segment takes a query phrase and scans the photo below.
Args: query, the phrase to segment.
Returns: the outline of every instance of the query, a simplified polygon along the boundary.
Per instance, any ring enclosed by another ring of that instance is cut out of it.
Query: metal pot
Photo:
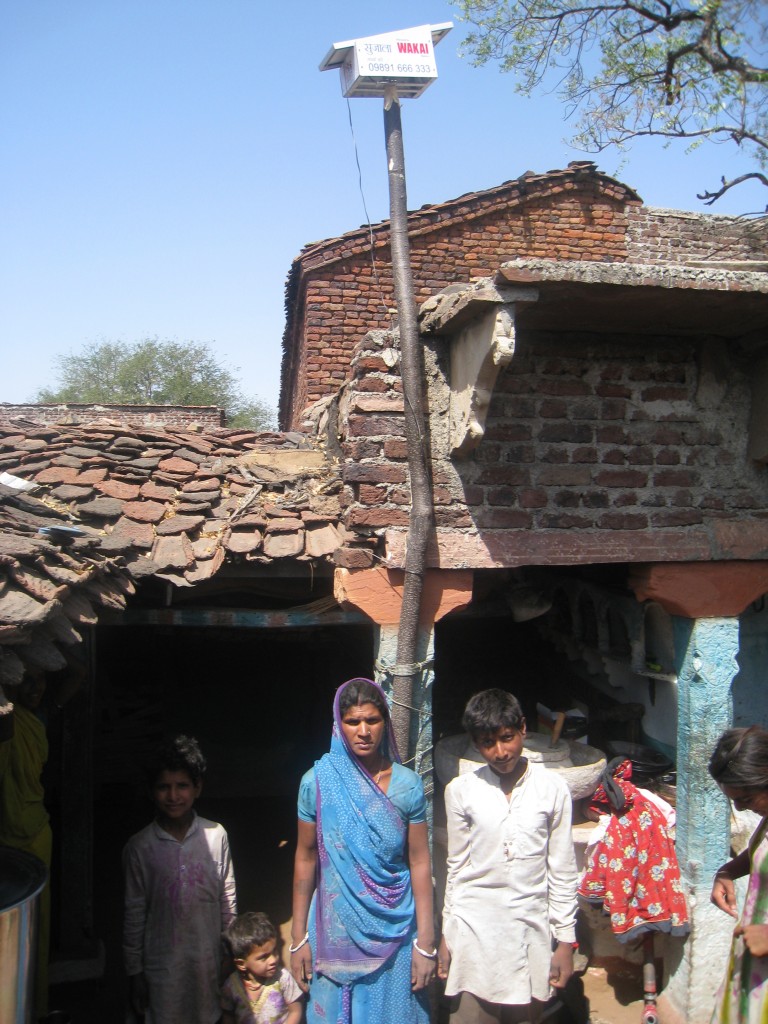
[[[675,767],[672,761],[664,754],[656,749],[641,744],[617,740],[609,740],[606,744],[608,753],[612,757],[620,756],[629,759],[632,765],[632,773],[633,781],[641,781],[665,775],[672,771]]]
[[[47,868],[39,858],[11,847],[0,846],[0,1020],[5,1024],[30,1024],[33,1020],[33,992],[37,942],[37,916],[39,895],[47,882]]]

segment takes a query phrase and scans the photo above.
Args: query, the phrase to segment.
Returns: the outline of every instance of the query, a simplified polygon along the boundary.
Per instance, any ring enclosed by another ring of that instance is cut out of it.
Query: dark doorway
[[[145,789],[142,770],[147,754],[164,734],[184,731],[197,737],[208,762],[208,773],[197,807],[201,815],[221,822],[228,831],[235,869],[240,910],[265,910],[279,926],[289,919],[298,785],[302,774],[329,748],[332,720],[332,697],[339,684],[352,676],[372,674],[373,630],[361,625],[274,629],[142,626],[100,626],[95,636],[94,811],[94,912],[96,937],[104,943],[105,975],[96,986],[96,1003],[78,1010],[78,1024],[122,1019],[124,985],[121,960],[122,887],[121,850],[128,837],[151,820],[153,810]],[[73,986],[63,986],[70,1001],[77,994]],[[89,999],[94,999],[94,982],[89,983]]]

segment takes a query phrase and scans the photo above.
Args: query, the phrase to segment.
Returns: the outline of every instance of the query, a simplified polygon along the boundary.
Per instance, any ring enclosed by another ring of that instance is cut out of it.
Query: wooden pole
[[[432,532],[434,519],[429,448],[424,408],[423,359],[419,338],[408,234],[404,152],[399,100],[395,85],[389,85],[385,96],[384,117],[390,200],[390,240],[395,296],[398,315],[408,468],[411,497],[405,564],[405,578],[397,641],[396,665],[393,670],[393,697],[392,720],[401,756],[409,758],[414,679],[420,672],[416,659],[419,619],[428,541]]]

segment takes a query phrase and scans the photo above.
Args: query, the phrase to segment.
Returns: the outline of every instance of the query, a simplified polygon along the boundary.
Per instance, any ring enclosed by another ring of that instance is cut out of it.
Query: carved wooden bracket
[[[464,456],[477,447],[484,436],[486,417],[498,376],[513,357],[515,345],[515,313],[518,303],[538,301],[538,292],[535,288],[498,286],[489,279],[465,288],[454,286],[424,303],[420,313],[420,332],[450,338],[450,436],[451,454],[456,457]]]
[[[509,363],[514,353],[515,344],[514,323],[514,305],[494,306],[483,316],[467,325],[452,339],[450,361],[451,373],[450,424],[451,455],[461,458],[478,446],[484,435],[486,418],[498,375]]]

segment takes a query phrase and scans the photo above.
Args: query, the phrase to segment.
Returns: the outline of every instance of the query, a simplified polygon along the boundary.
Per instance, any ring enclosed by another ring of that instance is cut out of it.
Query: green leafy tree
[[[132,343],[105,341],[86,345],[82,352],[58,356],[56,360],[59,387],[55,389],[40,389],[35,400],[41,403],[81,403],[155,405],[216,406],[225,410],[228,425],[259,430],[272,429],[275,421],[274,410],[261,400],[244,396],[234,371],[220,364],[209,347],[201,342],[178,342],[153,338]]]
[[[717,189],[697,195],[709,205],[739,183],[751,178],[768,187],[768,92],[766,0],[597,0],[453,0],[462,18],[473,26],[462,47],[477,66],[496,61],[516,78],[515,89],[526,96],[551,82],[565,103],[566,118],[578,113],[574,143],[587,151],[599,152],[610,146],[621,147],[636,137],[650,136],[687,140],[691,147],[706,141],[732,142],[748,151],[756,169],[728,181],[723,176]]]

